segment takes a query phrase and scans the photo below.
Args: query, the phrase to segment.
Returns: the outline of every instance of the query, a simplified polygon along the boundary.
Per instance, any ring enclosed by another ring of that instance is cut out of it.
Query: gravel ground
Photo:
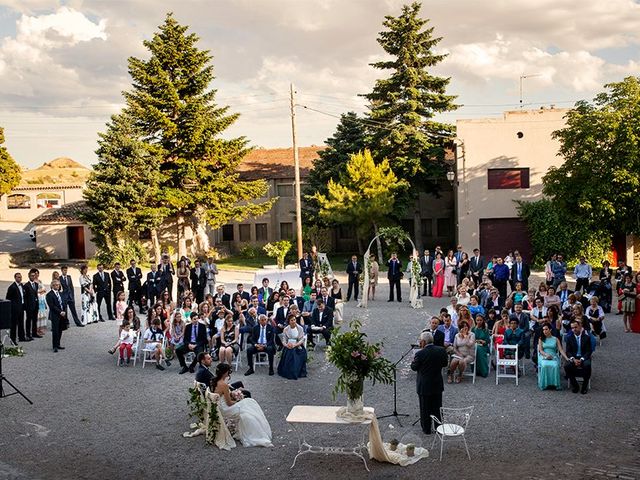
[[[609,336],[595,355],[591,391],[585,396],[568,392],[538,391],[531,366],[519,386],[505,379],[496,387],[494,377],[445,386],[443,405],[453,407],[476,406],[467,437],[472,457],[470,462],[457,444],[445,446],[444,460],[439,463],[436,452],[432,457],[405,468],[369,461],[370,475],[356,457],[304,455],[290,471],[298,440],[284,419],[294,404],[341,405],[345,397],[331,398],[336,369],[326,363],[322,347],[312,354],[308,378],[293,381],[267,376],[265,367],[249,378],[242,377],[247,365],[232,376],[242,380],[262,407],[271,424],[275,448],[268,449],[238,447],[227,453],[205,445],[203,438],[183,439],[180,434],[188,429],[186,398],[193,376],[177,374],[177,361],[165,373],[152,368],[115,368],[115,359],[105,351],[113,344],[116,331],[115,321],[71,329],[63,335],[64,352],[52,353],[50,336],[25,345],[26,357],[4,359],[4,374],[35,402],[33,407],[18,396],[0,399],[0,479],[169,478],[247,476],[269,478],[286,475],[292,478],[417,478],[436,473],[442,478],[494,479],[497,473],[517,475],[521,478],[640,478],[640,434],[638,397],[640,381],[637,350],[639,335],[623,334],[620,316],[607,316]],[[448,300],[425,298],[425,310],[413,310],[406,304],[384,302],[388,290],[383,283],[378,299],[365,312],[350,302],[345,309],[347,320],[360,317],[370,338],[385,340],[385,355],[393,361],[409,348],[429,316]],[[392,424],[398,433],[415,432],[428,448],[432,440],[410,425],[419,417],[414,377],[407,359],[401,363],[398,378],[398,412],[409,414],[400,427],[393,418],[379,421],[383,436]],[[392,386],[365,386],[365,404],[374,407],[379,415],[393,412]],[[340,445],[355,441],[355,429],[314,428],[315,443]],[[3,299],[8,282],[0,282],[0,294]],[[402,286],[408,299],[407,284]]]

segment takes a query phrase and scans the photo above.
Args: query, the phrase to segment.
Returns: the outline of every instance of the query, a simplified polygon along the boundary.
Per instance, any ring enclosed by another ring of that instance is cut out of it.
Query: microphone
[[[411,344],[410,346],[413,348],[420,348],[420,345],[416,344]]]

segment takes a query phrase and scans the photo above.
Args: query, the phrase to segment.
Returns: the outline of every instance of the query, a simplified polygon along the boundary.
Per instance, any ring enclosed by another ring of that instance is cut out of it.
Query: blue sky
[[[337,121],[333,116],[350,110],[365,112],[365,103],[356,94],[369,92],[380,73],[367,65],[384,57],[376,39],[385,15],[398,15],[403,2],[395,0],[184,0],[180,1],[122,0],[0,0],[0,126],[4,127],[9,150],[17,161],[30,169],[59,156],[68,156],[88,166],[95,161],[96,138],[110,116],[122,106],[121,92],[131,85],[126,69],[128,56],[146,56],[141,40],[150,37],[169,9],[201,37],[201,45],[213,53],[219,104],[227,104],[242,116],[227,135],[244,135],[256,146],[270,147],[291,146],[287,96],[290,81],[297,86],[298,102],[328,114],[298,109],[299,145],[321,145],[333,132]],[[431,0],[423,4],[423,16],[430,19],[436,35],[444,37],[437,49],[449,55],[434,73],[452,78],[449,90],[463,107],[439,118],[452,124],[459,118],[494,116],[519,105],[519,76],[538,74],[523,81],[525,108],[536,108],[553,103],[558,107],[570,107],[576,100],[592,98],[607,83],[638,74],[640,63],[640,4],[631,0],[491,0]]]

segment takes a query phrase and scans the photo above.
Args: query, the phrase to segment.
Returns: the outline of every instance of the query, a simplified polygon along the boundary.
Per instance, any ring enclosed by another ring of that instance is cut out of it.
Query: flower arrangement
[[[350,330],[343,333],[338,326],[332,331],[331,346],[327,351],[327,359],[337,367],[340,373],[333,391],[334,398],[337,393],[344,392],[351,401],[362,397],[364,379],[371,379],[374,383],[378,382],[389,385],[393,380],[394,365],[382,356],[382,342],[370,343],[367,339],[367,335],[359,330],[362,326],[360,320],[355,320],[350,323]]]
[[[187,405],[189,408],[188,418],[192,418],[193,417],[197,419],[198,424],[204,424],[205,418],[205,413],[206,403],[199,388],[194,386],[188,389],[189,394],[189,398],[187,401]]]
[[[211,401],[209,406],[209,410],[208,414],[209,416],[205,438],[207,444],[213,445],[215,442],[219,427],[219,422],[218,407],[216,402]]]
[[[330,276],[329,275],[329,267],[328,263],[322,260],[318,260],[317,266],[317,270],[316,271],[319,276],[318,278],[322,278]]]
[[[421,268],[420,263],[417,256],[413,256],[412,259],[411,269],[412,275],[412,281],[416,283],[418,287],[422,286],[423,282],[423,279],[421,275]]]
[[[8,347],[4,347],[3,352],[3,356],[6,357],[21,357],[25,355],[23,348],[20,346],[10,346]]]

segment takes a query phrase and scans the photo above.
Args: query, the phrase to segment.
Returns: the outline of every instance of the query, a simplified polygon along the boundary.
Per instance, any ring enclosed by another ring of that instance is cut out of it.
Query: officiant
[[[211,355],[205,352],[200,352],[197,358],[198,362],[198,368],[196,372],[195,380],[208,386],[211,387],[210,382],[214,378],[214,374],[209,369],[213,362]],[[229,384],[230,390],[233,391],[237,389],[241,390],[245,398],[251,398],[251,394],[248,390],[244,389],[244,384],[240,381]]]
[[[444,384],[442,376],[442,368],[446,367],[448,363],[447,351],[442,347],[434,345],[433,340],[433,335],[429,332],[421,332],[419,343],[421,349],[416,353],[414,359],[411,364],[411,369],[417,372],[417,393],[419,398],[420,420],[422,431],[427,435],[431,434],[431,415],[441,420],[440,413],[440,409],[442,405],[442,393],[444,389]]]

